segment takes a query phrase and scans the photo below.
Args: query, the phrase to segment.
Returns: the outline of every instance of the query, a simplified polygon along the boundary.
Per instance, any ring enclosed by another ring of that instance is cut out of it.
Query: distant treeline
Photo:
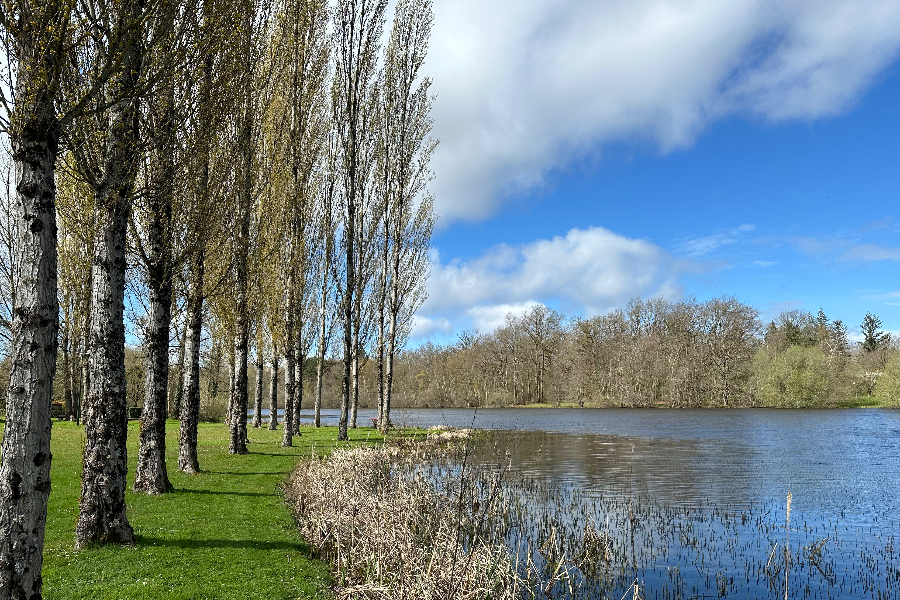
[[[868,398],[883,406],[900,406],[900,344],[883,330],[880,319],[868,312],[861,323],[862,342],[850,343],[844,322],[829,319],[824,312],[786,311],[767,324],[760,321],[757,310],[729,296],[701,302],[691,299],[675,303],[661,299],[633,300],[623,309],[590,318],[570,318],[539,304],[522,316],[507,315],[504,325],[489,333],[464,332],[453,345],[426,344],[400,354],[396,362],[394,407],[482,407],[538,404],[601,407],[824,407],[861,404]],[[201,419],[222,420],[226,413],[231,382],[223,345],[216,338],[201,359]],[[128,405],[141,406],[145,374],[141,348],[126,351]],[[358,393],[361,408],[377,408],[377,360],[362,358]],[[341,361],[326,358],[323,371],[323,408],[340,407]],[[304,360],[302,402],[305,411],[310,410],[317,372],[317,358]],[[255,386],[258,370],[250,365],[251,389],[263,389],[268,399],[272,369],[262,369],[263,385]],[[170,414],[178,414],[177,384],[170,385]],[[284,406],[284,371],[280,373],[279,406]],[[9,359],[0,362],[0,380],[6,380]],[[56,381],[55,394],[62,401],[62,381]]]
[[[892,362],[898,344],[881,329],[881,321],[869,312],[862,322],[863,343],[850,343],[844,322],[829,319],[821,309],[817,314],[796,310],[784,312],[768,324],[761,323],[757,310],[729,296],[705,301],[632,300],[624,309],[589,318],[569,318],[540,304],[521,316],[507,315],[505,324],[490,333],[465,332],[455,344],[442,346],[429,343],[403,354],[398,364],[395,405],[431,407],[442,406],[502,406],[540,403],[614,407],[741,407],[826,407],[858,402],[859,397],[877,395],[882,406],[897,402],[900,386],[900,358]]]

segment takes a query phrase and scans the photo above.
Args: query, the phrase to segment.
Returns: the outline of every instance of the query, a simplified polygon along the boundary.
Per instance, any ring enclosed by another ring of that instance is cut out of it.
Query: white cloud
[[[435,134],[442,139],[434,159],[437,209],[445,224],[460,219],[482,219],[492,214],[504,197],[541,186],[546,172],[591,158],[604,143],[616,141],[649,141],[665,151],[691,144],[708,123],[731,114],[749,115],[772,121],[819,118],[845,112],[895,57],[900,43],[900,4],[894,0],[820,0],[815,2],[763,0],[686,0],[676,3],[665,0],[438,0],[433,38],[425,71],[433,76],[438,97],[434,112]]]
[[[863,262],[861,263],[884,261],[900,261],[900,247],[888,247],[872,243],[862,243],[850,238],[837,237],[824,239],[812,237],[790,237],[786,239],[800,251],[808,255],[825,260],[837,260],[841,262]]]
[[[424,339],[432,337],[438,334],[448,334],[452,332],[452,325],[447,318],[436,318],[432,319],[416,313],[413,317],[413,325],[409,336],[414,339]]]
[[[854,246],[849,249],[841,256],[841,260],[850,261],[872,262],[886,260],[891,260],[895,261],[900,260],[900,248],[889,248],[869,243],[865,243]]]
[[[429,297],[415,318],[450,323],[455,331],[472,327],[487,332],[502,323],[507,313],[521,314],[540,302],[558,304],[565,313],[598,314],[620,306],[635,296],[678,298],[681,294],[679,278],[686,273],[699,272],[702,266],[693,261],[676,258],[650,241],[626,238],[602,228],[571,229],[565,236],[537,240],[521,246],[500,245],[490,249],[481,256],[465,262],[456,260],[443,264],[436,253],[432,255],[432,270],[429,282]],[[432,333],[424,327],[412,336],[417,338]]]
[[[465,316],[469,318],[473,328],[481,332],[489,332],[496,329],[505,323],[507,315],[522,316],[534,307],[540,304],[539,302],[531,300],[513,304],[506,303],[484,306],[476,306],[465,311]]]
[[[749,224],[743,224],[725,233],[715,234],[686,240],[680,244],[680,251],[690,256],[701,256],[712,252],[722,247],[736,243],[740,239],[742,234],[752,232],[756,226]]]

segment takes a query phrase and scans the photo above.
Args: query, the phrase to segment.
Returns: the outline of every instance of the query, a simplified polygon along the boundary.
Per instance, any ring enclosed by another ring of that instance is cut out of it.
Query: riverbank
[[[891,408],[890,406],[886,406],[877,398],[873,396],[857,396],[840,400],[826,405],[806,406],[771,406],[767,405],[737,406],[673,407],[667,403],[658,403],[649,407],[636,407],[637,411],[646,408],[659,408],[668,409],[687,408],[691,409],[704,408],[713,410],[728,409],[775,409],[779,408],[794,409],[825,409],[832,408],[836,409],[849,408]],[[603,404],[588,402],[579,403],[575,402],[545,403],[513,404],[487,407],[483,408],[508,408],[512,409],[527,408],[543,409],[550,408],[571,408],[614,409],[627,407],[616,407]]]
[[[336,447],[336,428],[302,428],[302,436],[295,438],[293,448],[281,448],[282,431],[249,429],[249,455],[228,455],[228,431],[223,424],[200,424],[198,450],[202,473],[191,476],[176,471],[178,421],[167,421],[167,454],[170,480],[175,487],[174,493],[153,497],[131,492],[137,451],[138,422],[129,423],[129,454],[128,517],[136,532],[137,544],[132,547],[104,547],[74,551],[74,529],[77,516],[84,428],[65,422],[54,422],[51,446],[53,455],[43,571],[43,597],[61,599],[119,600],[123,598],[161,599],[332,599],[332,579],[327,565],[312,558],[285,504],[279,486],[303,456],[326,454]],[[374,444],[383,440],[379,433],[369,428],[350,431],[352,445]]]

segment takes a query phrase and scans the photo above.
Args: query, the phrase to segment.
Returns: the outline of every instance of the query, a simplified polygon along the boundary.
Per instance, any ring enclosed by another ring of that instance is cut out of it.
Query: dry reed
[[[285,494],[302,534],[320,558],[331,561],[335,576],[337,598],[394,599],[398,600],[491,598],[500,600],[521,598],[524,583],[506,546],[496,541],[460,533],[474,531],[471,511],[459,509],[458,502],[438,492],[414,466],[423,458],[420,454],[442,442],[439,436],[460,438],[466,434],[441,432],[414,450],[392,446],[341,449],[324,458],[312,458],[298,466],[285,488]]]

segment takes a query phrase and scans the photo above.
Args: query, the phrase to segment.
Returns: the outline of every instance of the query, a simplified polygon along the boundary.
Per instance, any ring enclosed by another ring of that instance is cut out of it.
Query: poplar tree
[[[155,46],[146,60],[158,75],[158,85],[150,91],[148,116],[149,162],[146,175],[145,240],[139,234],[132,237],[144,268],[148,297],[148,321],[145,334],[146,368],[145,397],[142,413],[134,490],[154,494],[167,493],[172,487],[168,477],[165,459],[166,438],[165,434],[169,373],[169,355],[175,262],[175,220],[176,136],[177,120],[175,86],[175,71],[181,60],[176,44],[175,13],[172,0],[166,0],[152,27]]]
[[[138,96],[145,50],[146,5],[144,0],[125,0],[110,6],[112,32],[102,32],[110,42],[104,50],[118,54],[119,70],[104,87],[101,102],[109,107],[102,111],[101,145],[92,165],[82,164],[82,175],[89,173],[94,195],[97,227],[92,273],[90,348],[90,389],[84,403],[85,445],[78,521],[76,527],[76,542],[79,547],[92,543],[134,543],[134,532],[126,516],[125,493],[127,466],[127,417],[124,354],[125,337],[124,310],[126,235],[139,159],[138,118]]]
[[[426,56],[434,16],[430,0],[400,0],[396,7],[392,31],[384,63],[380,127],[379,172],[384,204],[384,244],[381,307],[385,304],[385,294],[389,321],[385,335],[383,309],[380,320],[379,401],[379,428],[385,432],[389,426],[390,404],[393,384],[394,360],[402,327],[401,314],[404,309],[411,315],[425,299],[424,284],[428,274],[427,253],[434,224],[433,203],[425,188],[433,176],[429,164],[437,142],[429,137],[433,122],[430,115],[433,99],[430,91],[431,79],[419,75]]]
[[[335,70],[332,95],[332,106],[334,125],[341,147],[342,221],[342,243],[344,255],[344,279],[341,283],[341,309],[343,325],[343,371],[338,439],[346,441],[351,399],[351,391],[355,342],[353,329],[358,290],[357,272],[359,221],[367,183],[364,153],[373,133],[365,127],[367,110],[371,110],[371,99],[376,75],[379,47],[387,0],[340,0],[334,13],[333,25],[334,31]]]
[[[206,300],[211,295],[220,294],[230,271],[230,263],[207,259],[226,255],[227,237],[213,234],[222,229],[225,189],[230,183],[233,152],[226,125],[234,113],[236,96],[232,80],[237,59],[235,37],[239,32],[233,21],[238,18],[231,0],[202,0],[196,30],[186,63],[190,70],[189,80],[197,81],[184,127],[187,150],[187,155],[184,193],[189,201],[185,210],[187,223],[186,240],[186,326],[180,420],[178,469],[192,474],[200,470],[197,455],[197,435],[200,399],[200,352]]]
[[[56,197],[54,174],[62,129],[56,106],[67,49],[66,45],[72,6],[67,0],[6,0],[0,13],[3,39],[8,59],[15,65],[15,73],[8,73],[4,87],[12,92],[12,98],[2,97],[6,116],[2,124],[9,136],[15,170],[15,198],[13,216],[15,223],[15,292],[12,302],[10,348],[12,367],[6,401],[6,415],[0,470],[0,590],[0,599],[40,597],[42,554],[50,481],[50,445],[52,385],[56,370],[59,311],[57,298]]]

